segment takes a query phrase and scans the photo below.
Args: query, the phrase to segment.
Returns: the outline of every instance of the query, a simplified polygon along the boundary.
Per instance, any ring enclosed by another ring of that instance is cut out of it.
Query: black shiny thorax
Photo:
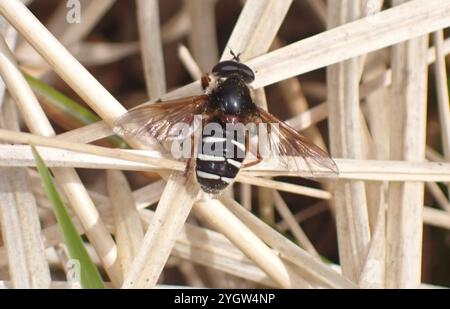
[[[251,96],[249,87],[241,76],[237,75],[233,75],[225,79],[220,79],[217,81],[217,85],[210,93],[208,101],[208,109],[221,111],[224,115],[237,116],[239,117],[248,115],[255,111],[256,106],[254,104]]]

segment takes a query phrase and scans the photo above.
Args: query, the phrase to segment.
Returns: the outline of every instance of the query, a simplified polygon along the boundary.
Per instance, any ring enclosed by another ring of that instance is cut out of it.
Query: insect
[[[313,176],[318,169],[322,172],[337,174],[337,169],[336,165],[326,152],[308,141],[291,127],[255,104],[252,98],[250,85],[255,79],[254,72],[246,65],[240,62],[239,56],[230,51],[234,59],[220,62],[213,67],[211,75],[205,75],[202,79],[203,95],[188,97],[176,100],[143,105],[131,110],[116,121],[114,131],[118,134],[124,136],[131,136],[142,140],[153,138],[160,142],[172,140],[184,140],[194,136],[195,126],[193,126],[194,116],[201,115],[203,128],[197,148],[201,149],[195,156],[195,174],[197,181],[204,192],[212,194],[219,194],[233,182],[241,168],[248,167],[259,163],[265,157],[257,150],[254,154],[257,160],[244,164],[244,160],[249,149],[250,134],[256,135],[259,141],[259,132],[247,133],[240,129],[229,130],[229,125],[244,124],[271,124],[267,140],[270,147],[270,154],[277,153],[281,159],[281,164],[293,171],[307,168]],[[188,124],[190,129],[182,133],[175,129],[178,122]],[[190,171],[193,157],[187,159],[186,172]],[[209,126],[213,126],[214,130],[204,130]],[[237,137],[245,135],[245,140]],[[194,155],[194,149],[190,152]]]

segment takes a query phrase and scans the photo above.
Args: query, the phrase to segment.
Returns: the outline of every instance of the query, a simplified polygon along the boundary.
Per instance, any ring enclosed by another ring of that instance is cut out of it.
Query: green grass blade
[[[28,83],[38,97],[41,97],[49,104],[77,122],[81,125],[88,125],[102,120],[97,115],[87,108],[45,83],[23,72],[23,74]],[[107,138],[110,143],[120,148],[128,148],[127,144],[123,140],[116,136],[111,136]]]
[[[83,288],[105,288],[105,285],[101,278],[100,274],[97,268],[90,258],[83,244],[82,240],[75,227],[68,213],[56,188],[51,175],[47,167],[34,146],[32,146],[32,150],[43,185],[46,193],[51,202],[59,227],[63,233],[64,241],[68,249],[71,260],[72,259],[78,260],[80,264],[80,280]]]
[[[69,98],[60,92],[41,81],[25,73],[24,74],[25,78],[33,90],[37,95],[42,96],[50,103],[66,114],[76,119],[79,123],[84,124],[88,124],[96,122],[100,120],[98,116],[85,107]]]

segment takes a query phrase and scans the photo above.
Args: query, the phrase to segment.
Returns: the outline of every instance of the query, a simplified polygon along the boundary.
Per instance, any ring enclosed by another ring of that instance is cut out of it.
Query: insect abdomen
[[[245,144],[237,138],[236,134],[227,133],[224,129],[224,134],[221,136],[214,135],[214,136],[202,134],[201,149],[199,149],[196,161],[196,178],[202,189],[207,193],[215,194],[219,193],[232,183],[237,175],[245,158]]]

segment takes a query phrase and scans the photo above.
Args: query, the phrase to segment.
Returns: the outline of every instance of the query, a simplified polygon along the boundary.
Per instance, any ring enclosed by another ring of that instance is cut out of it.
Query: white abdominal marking
[[[203,154],[198,154],[198,159],[202,160],[203,161],[225,161],[225,158],[223,157],[218,156],[214,156]]]
[[[223,177],[224,176],[220,177],[221,180],[226,183],[231,184],[229,183],[233,182],[234,179],[233,178]]]
[[[227,162],[232,165],[239,169],[241,167],[242,163],[238,161],[234,160],[230,158],[227,158]]]
[[[219,180],[221,177],[217,175],[201,171],[197,170],[197,176],[205,179]]]
[[[241,150],[245,152],[245,145],[244,145],[233,139],[233,140],[230,141]]]

